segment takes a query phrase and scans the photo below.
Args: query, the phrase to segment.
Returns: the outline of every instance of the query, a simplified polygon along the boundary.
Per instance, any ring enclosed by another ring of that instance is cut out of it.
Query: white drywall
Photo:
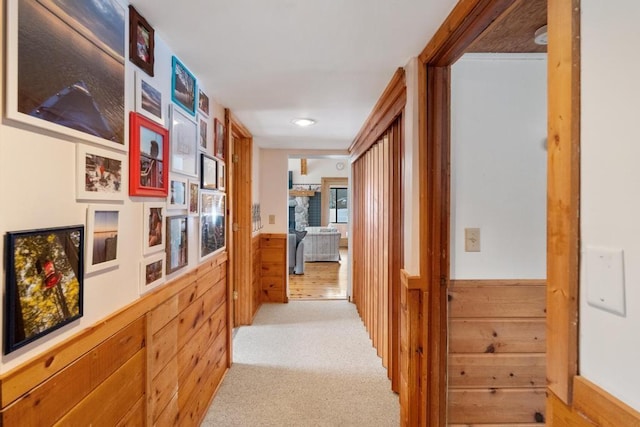
[[[75,191],[76,169],[76,143],[34,128],[11,124],[4,121],[0,125],[0,223],[0,235],[4,236],[5,232],[50,227],[86,224],[87,202],[76,202]],[[143,201],[162,201],[162,199],[127,196],[121,206],[119,230],[120,246],[120,263],[117,268],[84,276],[84,314],[82,318],[8,355],[2,356],[0,363],[0,373],[4,373],[76,333],[92,325],[139,298],[138,286],[143,237]],[[162,92],[163,98],[170,101],[171,56],[174,54],[162,39],[162,32],[157,30],[155,50],[155,77],[152,78],[141,72],[149,82]],[[175,278],[198,265],[198,219],[192,216],[189,220],[189,266],[167,278]],[[126,73],[125,98],[126,123],[128,123],[128,112],[134,108],[134,72],[137,68],[128,61],[125,54]],[[213,117],[224,120],[224,109],[211,98],[209,130],[213,130]],[[0,286],[5,290],[5,263],[0,278]],[[196,75],[199,85],[206,91],[208,82]],[[213,154],[213,138],[211,133],[208,153]],[[0,252],[4,254],[4,239],[0,239]],[[0,71],[0,79],[4,81],[4,67]],[[92,204],[105,206],[106,202],[96,202]],[[125,129],[125,138],[128,138],[128,125]],[[128,189],[128,182],[124,182],[124,188]],[[0,91],[4,91],[4,86],[0,84]],[[3,312],[0,321],[5,322]],[[1,93],[3,101],[6,93]],[[4,312],[4,304],[0,310]]]
[[[635,43],[640,37],[640,27],[637,22],[640,15],[640,3],[634,0],[619,0],[614,7],[598,0],[583,0],[581,30],[581,206],[581,247],[583,252],[589,246],[624,250],[624,275],[626,298],[626,316],[620,316],[588,305],[585,299],[587,278],[583,264],[581,271],[580,336],[580,374],[636,409],[640,411],[640,370],[637,365],[640,352],[640,256],[640,200],[637,195],[640,173],[638,162],[640,155],[640,130],[638,126],[640,90],[640,54]]]
[[[546,60],[544,56],[466,55],[452,67],[451,118],[451,279],[481,279],[546,278]],[[465,252],[464,228],[481,228],[481,252]]]
[[[298,158],[289,158],[288,163],[289,171],[292,171],[293,181],[294,184],[321,184],[321,178],[326,177],[347,177],[349,172],[349,162],[347,158],[337,159],[333,158],[329,159],[323,158],[311,158],[307,159],[307,175],[301,175],[301,160]],[[338,164],[341,164],[343,168],[340,170]]]

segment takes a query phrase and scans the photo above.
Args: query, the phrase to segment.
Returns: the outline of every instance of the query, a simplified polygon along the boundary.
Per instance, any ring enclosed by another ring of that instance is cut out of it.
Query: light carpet
[[[252,326],[239,328],[234,340],[234,361],[201,426],[399,426],[399,397],[390,390],[390,383],[353,304],[346,301],[292,301],[287,304],[265,304],[260,308]]]

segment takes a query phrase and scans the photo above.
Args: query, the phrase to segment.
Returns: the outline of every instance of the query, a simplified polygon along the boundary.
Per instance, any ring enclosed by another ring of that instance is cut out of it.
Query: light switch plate
[[[590,305],[621,316],[626,316],[624,273],[623,250],[621,249],[594,247],[587,246],[585,250],[585,267],[587,287],[587,302]]]
[[[275,215],[272,214],[268,216],[269,222],[269,224],[275,224]]]
[[[480,228],[465,228],[465,252],[480,252]]]

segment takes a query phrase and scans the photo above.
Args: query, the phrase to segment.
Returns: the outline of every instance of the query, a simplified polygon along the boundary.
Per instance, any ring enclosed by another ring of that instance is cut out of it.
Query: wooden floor
[[[347,275],[348,253],[346,248],[340,248],[341,261],[337,262],[305,262],[304,275],[289,275],[289,298],[299,300],[327,300],[346,299],[347,293]]]

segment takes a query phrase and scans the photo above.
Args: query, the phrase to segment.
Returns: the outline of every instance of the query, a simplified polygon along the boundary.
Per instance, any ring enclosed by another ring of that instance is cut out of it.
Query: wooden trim
[[[233,116],[229,108],[224,109],[225,116],[224,120],[226,129],[225,136],[226,150],[225,155],[227,167],[225,171],[227,187],[226,190],[228,195],[227,204],[228,213],[227,218],[227,252],[229,256],[227,272],[227,297],[228,305],[227,316],[228,334],[227,339],[229,347],[227,353],[227,367],[231,367],[233,360],[233,330],[235,326],[235,302],[234,298],[235,270],[235,237],[232,227],[235,215],[235,209],[237,202],[235,198],[235,171],[233,165],[233,147],[234,135],[232,131]]]
[[[394,75],[371,112],[365,123],[350,146],[348,150],[351,156],[351,161],[354,162],[368,150],[392,124],[396,117],[400,115],[406,103],[406,87],[405,72],[403,68],[398,68]]]
[[[329,223],[329,189],[333,186],[341,186],[348,187],[349,183],[348,178],[336,177],[321,177],[321,225],[326,227]]]
[[[583,377],[575,375],[573,383],[573,398],[575,411],[582,413],[596,424],[603,427],[634,426],[640,426],[640,413]]]
[[[228,134],[232,134],[236,138],[252,138],[253,136],[251,132],[241,123],[229,109],[225,109],[226,122],[228,123],[227,127],[228,131]]]
[[[312,197],[316,194],[315,190],[295,190],[291,189],[293,190],[289,190],[289,196],[296,197]]]
[[[287,282],[288,276],[287,265],[288,243],[288,234],[284,233],[264,233],[260,235],[260,245],[262,254],[261,283],[261,298],[262,302],[267,302],[288,303],[288,295]]]
[[[550,390],[565,403],[571,403],[573,377],[578,373],[578,335],[579,249],[580,135],[580,24],[579,1],[549,0],[548,5],[549,28],[548,71],[548,148],[547,233],[547,276],[549,285],[547,290],[548,308],[547,333],[547,374]]]
[[[401,283],[403,287],[409,290],[424,290],[424,281],[422,281],[420,276],[414,276],[409,273],[405,270],[401,268]]]

